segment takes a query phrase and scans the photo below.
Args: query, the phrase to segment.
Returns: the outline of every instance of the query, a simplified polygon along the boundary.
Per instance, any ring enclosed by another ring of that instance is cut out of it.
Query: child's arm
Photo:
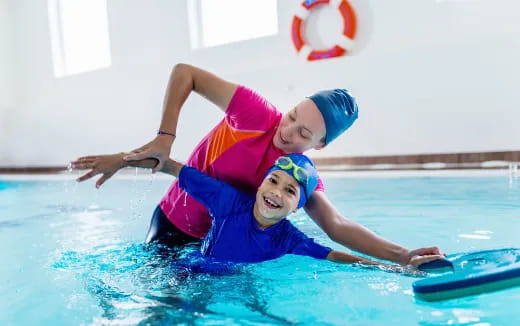
[[[209,211],[220,215],[224,215],[230,212],[239,204],[243,201],[243,195],[239,191],[228,184],[206,175],[198,170],[187,166],[183,175],[179,180],[179,186],[191,196],[205,206]],[[83,157],[71,162],[71,167],[79,169],[89,169],[91,170],[76,180],[82,182],[99,174],[103,175],[96,181],[96,188],[98,188],[108,179],[120,169],[124,167],[132,166],[144,168],[155,168],[158,162],[156,159],[146,159],[138,161],[125,161],[123,158],[127,153],[117,153],[119,154],[91,156]],[[159,171],[174,176],[178,178],[184,166],[184,164],[171,159],[167,159]]]
[[[180,171],[184,165],[184,164],[181,163],[177,161],[168,158],[164,163],[163,167],[159,171],[176,177],[180,176],[179,175]],[[156,163],[158,162],[157,160]]]
[[[119,170],[126,167],[154,168],[159,161],[155,159],[146,159],[138,161],[126,161],[122,158],[128,154],[124,153],[119,153],[117,154],[89,156],[83,157],[71,162],[71,167],[77,169],[90,169],[90,171],[78,178],[77,181],[80,182],[87,180],[99,174],[103,175],[96,181],[96,188],[99,188],[102,184]],[[161,172],[169,174],[177,177],[183,164],[173,160],[169,159],[165,163]]]
[[[333,250],[327,255],[326,259],[338,263],[357,263],[365,265],[372,265],[396,272],[404,272],[408,270],[405,266],[384,264],[379,262],[361,257],[338,251]],[[424,256],[415,256],[412,258],[409,266],[413,266],[415,267],[421,264],[435,260],[443,258],[443,256],[439,255],[426,255]]]

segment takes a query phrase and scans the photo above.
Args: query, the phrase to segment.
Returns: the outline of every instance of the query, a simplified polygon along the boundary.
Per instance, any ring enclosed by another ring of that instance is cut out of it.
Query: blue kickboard
[[[443,274],[422,279],[414,282],[412,286],[415,294],[418,298],[428,301],[434,301],[443,300],[494,291],[520,285],[520,248],[509,248],[454,254],[450,255],[443,259],[420,265],[418,268],[423,271]]]

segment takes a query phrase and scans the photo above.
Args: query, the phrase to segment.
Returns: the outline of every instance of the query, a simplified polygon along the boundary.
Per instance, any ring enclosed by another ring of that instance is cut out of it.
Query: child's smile
[[[280,203],[275,199],[273,198],[269,198],[268,196],[264,196],[264,203],[268,208],[273,209],[277,209],[282,207]]]
[[[255,217],[258,223],[262,227],[268,227],[274,224],[296,210],[298,204],[300,193],[299,185],[295,179],[284,171],[278,170],[268,175],[264,180],[258,189],[256,197],[254,212]]]

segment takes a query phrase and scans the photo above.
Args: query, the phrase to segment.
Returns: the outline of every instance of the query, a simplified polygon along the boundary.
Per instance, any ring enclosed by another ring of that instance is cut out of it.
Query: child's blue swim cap
[[[318,175],[313,162],[305,155],[296,153],[292,153],[278,158],[273,165],[267,172],[265,176],[277,170],[281,170],[287,173],[297,181],[300,187],[300,195],[297,208],[303,207],[315,189],[318,183]]]
[[[353,96],[346,89],[335,89],[333,90],[327,90],[319,92],[309,97],[316,105],[321,113],[324,119],[326,127],[325,144],[326,146],[328,144],[340,135],[351,126],[358,117],[358,106]]]

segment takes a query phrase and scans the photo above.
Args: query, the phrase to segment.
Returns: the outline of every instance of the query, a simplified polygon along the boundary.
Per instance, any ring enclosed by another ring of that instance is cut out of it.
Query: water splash
[[[190,220],[188,214],[185,213],[185,217],[186,225],[189,233],[190,231],[191,233],[191,225]],[[184,194],[183,207],[187,207],[187,192],[184,192]]]
[[[75,207],[76,205],[76,201],[77,197],[76,195],[78,187],[78,182],[69,180],[65,180],[63,186],[64,191],[65,195],[63,198],[70,198],[67,202],[62,204],[61,206],[66,208],[69,207]],[[72,162],[68,162],[66,173],[71,176],[75,175],[74,174],[74,170],[72,164]],[[63,212],[65,213],[69,213],[71,212],[67,210]]]
[[[509,165],[509,187],[512,188],[516,186],[518,182],[518,162],[510,162]]]
[[[138,187],[138,173],[139,169],[137,167],[135,170],[135,174],[132,187],[134,190],[134,199],[131,204],[130,208],[132,212],[132,220],[137,220],[142,218],[142,211],[141,209],[147,198],[149,193],[153,190],[154,180],[155,182],[156,175],[152,173],[150,178],[147,182],[143,188]]]
[[[177,251],[156,245],[148,245],[137,243],[120,243],[115,245],[96,246],[87,252],[67,251],[56,253],[51,267],[60,273],[72,273],[84,283],[83,289],[76,289],[72,296],[76,298],[81,296],[80,291],[87,291],[102,313],[95,317],[92,323],[96,325],[115,324],[193,324],[197,321],[207,321],[228,324],[242,324],[246,321],[256,320],[259,324],[293,324],[292,321],[269,312],[268,300],[264,296],[265,284],[257,276],[253,277],[245,268],[239,273],[226,276],[214,276],[203,271],[199,273],[181,273],[171,266],[177,261],[191,258],[196,246],[189,246]]]

